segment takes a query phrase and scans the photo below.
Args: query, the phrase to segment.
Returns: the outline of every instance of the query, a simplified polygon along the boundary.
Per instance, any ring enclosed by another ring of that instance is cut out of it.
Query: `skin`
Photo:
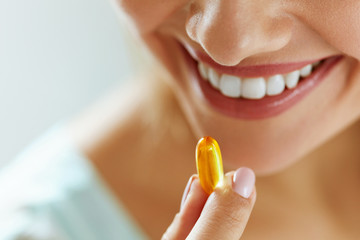
[[[249,239],[355,239],[360,233],[356,224],[360,219],[360,192],[358,188],[360,151],[356,144],[360,141],[359,107],[360,95],[360,12],[360,2],[356,0],[322,0],[316,1],[306,0],[204,1],[171,0],[117,0],[117,4],[131,29],[151,52],[156,60],[156,71],[140,76],[136,86],[127,91],[135,94],[116,93],[80,117],[69,126],[76,143],[91,160],[117,197],[126,207],[149,236],[155,239],[160,237],[177,211],[186,180],[194,171],[194,149],[197,139],[207,134],[217,139],[222,150],[225,171],[233,170],[241,166],[251,167],[257,175],[257,202],[243,237]],[[292,108],[275,117],[254,121],[235,119],[223,115],[201,100],[192,86],[188,68],[179,42],[187,44],[209,56],[219,64],[226,66],[242,66],[305,61],[341,54],[344,58],[319,86]],[[96,122],[94,116],[101,116]]]

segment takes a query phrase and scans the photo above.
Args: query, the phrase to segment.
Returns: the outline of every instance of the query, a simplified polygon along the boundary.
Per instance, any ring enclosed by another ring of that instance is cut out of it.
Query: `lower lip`
[[[253,120],[273,117],[282,113],[289,109],[302,99],[316,87],[340,61],[344,57],[340,56],[336,56],[326,59],[309,77],[302,79],[294,89],[285,89],[280,95],[272,96],[265,96],[264,98],[257,100],[252,100],[241,98],[230,98],[223,95],[217,90],[212,87],[209,82],[202,79],[197,69],[197,62],[184,50],[187,57],[191,72],[195,78],[194,82],[196,88],[200,86],[200,93],[214,109],[228,116],[241,119]]]

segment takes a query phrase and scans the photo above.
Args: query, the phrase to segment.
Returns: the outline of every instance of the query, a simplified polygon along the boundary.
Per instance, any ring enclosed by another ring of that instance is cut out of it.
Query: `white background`
[[[124,42],[123,35],[116,13],[112,7],[109,0],[0,0],[0,167],[10,160],[36,137],[59,120],[69,117],[96,100],[112,87],[121,83],[122,79],[132,71],[129,61],[129,51]]]

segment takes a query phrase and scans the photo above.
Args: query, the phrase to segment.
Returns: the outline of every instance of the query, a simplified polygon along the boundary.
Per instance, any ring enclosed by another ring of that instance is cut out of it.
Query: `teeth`
[[[300,70],[300,76],[302,77],[306,77],[310,75],[312,70],[312,65],[310,64],[304,67]]]
[[[246,78],[244,79],[239,77],[226,74],[222,74],[220,75],[213,69],[200,62],[199,62],[198,66],[198,70],[201,77],[205,80],[209,80],[210,83],[214,88],[219,90],[222,94],[228,97],[235,98],[243,97],[249,99],[262,99],[265,95],[269,96],[273,96],[281,94],[285,89],[285,85],[288,89],[292,89],[296,87],[300,79],[307,77],[311,74],[314,68],[321,64],[321,60],[312,64],[309,64],[302,68],[294,71],[287,74],[278,74],[270,77],[266,79],[262,77],[254,78]]]
[[[295,71],[294,71],[290,73],[285,76],[285,81],[287,88],[291,89],[296,87],[300,77],[300,72],[301,71],[297,70]]]
[[[264,78],[246,78],[248,79],[244,79],[242,83],[241,96],[245,98],[252,99],[260,99],[264,97],[266,92],[266,83]]]
[[[208,78],[208,70],[204,64],[200,62],[198,65],[198,69],[201,76],[204,80],[207,80]]]
[[[219,87],[222,94],[229,97],[237,98],[241,96],[241,79],[237,77],[224,74],[220,79],[220,82]]]
[[[219,88],[219,76],[217,72],[211,68],[209,68],[208,74],[209,80],[212,86],[217,89]]]
[[[282,93],[285,87],[285,81],[283,76],[279,74],[274,76],[273,76],[268,79],[267,82],[267,95],[270,96],[278,95],[278,94]]]

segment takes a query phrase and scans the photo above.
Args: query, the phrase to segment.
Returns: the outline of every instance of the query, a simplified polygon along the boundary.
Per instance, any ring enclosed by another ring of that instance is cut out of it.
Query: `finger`
[[[183,199],[181,205],[181,209],[179,213],[177,213],[173,221],[163,236],[161,240],[183,240],[188,235],[198,219],[204,206],[208,196],[201,187],[199,180],[197,175],[194,175],[190,178],[184,193]]]
[[[187,239],[200,239],[204,240],[209,239],[216,239],[231,240],[240,238],[244,230],[255,202],[256,196],[256,191],[254,186],[255,182],[255,176],[252,170],[245,168],[241,168],[234,172],[227,174],[224,180],[224,184],[220,187],[216,188],[214,192],[209,196],[200,216]]]

